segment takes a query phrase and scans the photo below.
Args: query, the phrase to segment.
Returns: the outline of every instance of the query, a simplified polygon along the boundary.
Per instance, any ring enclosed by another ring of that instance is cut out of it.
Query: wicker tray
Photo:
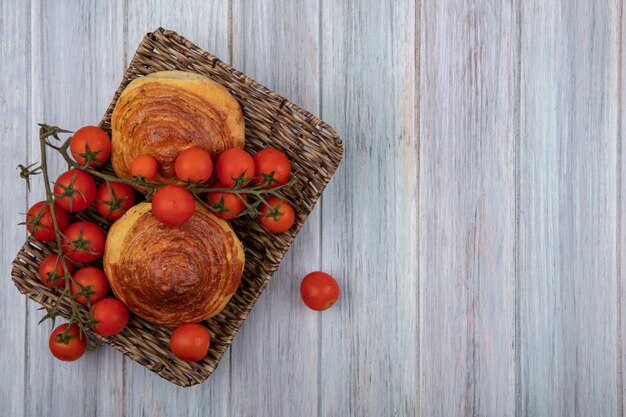
[[[197,363],[187,363],[174,357],[169,350],[169,338],[173,329],[155,325],[133,315],[126,329],[118,335],[107,338],[91,334],[174,384],[187,387],[203,382],[212,373],[256,302],[338,166],[342,157],[342,142],[330,126],[196,46],[175,32],[160,28],[144,37],[130,64],[116,93],[100,124],[104,129],[109,130],[112,111],[122,91],[132,79],[157,71],[177,69],[205,74],[226,87],[238,100],[242,106],[246,124],[246,149],[253,152],[269,146],[283,150],[288,156],[300,182],[285,195],[296,204],[297,214],[294,227],[287,233],[272,235],[265,231],[255,219],[239,219],[231,223],[246,249],[246,263],[241,284],[231,301],[219,315],[205,322],[211,333],[212,341],[208,357]],[[37,275],[39,264],[51,251],[48,245],[29,238],[21,249],[12,265],[12,278],[19,291],[44,306],[51,306],[57,295],[41,283]],[[95,221],[107,229],[108,224],[91,209],[77,217]],[[69,305],[61,305],[61,311],[68,312]]]

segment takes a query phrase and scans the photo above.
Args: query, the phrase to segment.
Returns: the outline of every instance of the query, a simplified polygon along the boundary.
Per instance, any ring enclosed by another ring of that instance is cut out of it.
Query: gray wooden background
[[[621,0],[433,0],[411,1],[273,0],[27,1],[0,0],[0,150],[1,206],[0,262],[5,285],[0,294],[0,415],[7,416],[374,416],[624,416],[626,282],[621,260],[626,258],[626,183],[622,139],[625,133],[624,6]],[[28,206],[43,196],[40,182],[30,196],[18,181],[16,164],[37,159],[36,123],[42,121],[72,128],[99,121],[141,36],[161,25],[176,31],[331,123],[343,138],[346,157],[326,193],[214,375],[199,387],[179,389],[106,347],[70,365],[53,360],[47,348],[49,325],[36,326],[41,313],[10,284],[9,264],[27,234],[17,226]],[[334,308],[319,315],[304,308],[298,296],[300,277],[318,268],[337,276],[343,296]]]

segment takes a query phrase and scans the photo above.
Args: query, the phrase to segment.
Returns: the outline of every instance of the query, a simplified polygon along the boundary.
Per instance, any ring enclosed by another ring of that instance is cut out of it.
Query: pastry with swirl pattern
[[[239,285],[245,261],[244,248],[227,221],[220,220],[197,202],[195,212],[189,221],[178,227],[166,227],[151,214],[151,203],[143,202],[133,207],[120,219],[113,224],[108,233],[104,256],[104,268],[113,292],[131,311],[148,321],[159,325],[172,326],[204,320],[218,314],[227,304]]]
[[[175,160],[179,153],[188,148],[198,146],[207,151],[214,158],[224,151],[233,147],[243,148],[245,124],[241,108],[237,101],[223,86],[200,74],[180,71],[160,71],[135,79],[124,89],[117,102],[112,114],[111,124],[112,136],[112,151],[111,160],[114,170],[118,177],[125,178],[131,176],[130,168],[133,160],[140,155],[149,155],[155,158],[159,167],[159,172],[152,182],[168,184],[181,184],[176,176],[174,166]]]

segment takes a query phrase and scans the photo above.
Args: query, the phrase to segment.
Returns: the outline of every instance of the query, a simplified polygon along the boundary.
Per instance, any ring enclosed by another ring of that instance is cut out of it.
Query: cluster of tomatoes
[[[26,218],[27,229],[33,237],[41,241],[54,241],[56,237],[52,210],[58,229],[62,232],[61,244],[63,256],[51,255],[44,259],[39,267],[38,274],[43,283],[50,288],[64,289],[68,286],[75,301],[88,307],[93,321],[93,331],[102,336],[113,336],[122,331],[128,323],[129,313],[125,305],[117,299],[107,296],[109,292],[109,282],[103,270],[94,266],[86,266],[74,271],[75,263],[85,264],[95,261],[102,255],[105,243],[105,232],[95,223],[84,221],[70,222],[69,214],[85,210],[93,204],[102,216],[111,220],[119,219],[135,202],[134,190],[127,184],[116,182],[105,183],[98,187],[91,175],[82,170],[71,169],[59,176],[54,185],[54,209],[45,201],[38,202],[29,209]],[[100,128],[89,126],[78,130],[71,139],[70,148],[73,158],[81,165],[96,167],[105,162],[111,154],[111,145],[108,135]],[[208,353],[210,336],[207,328],[196,324],[186,324],[175,330],[170,341],[171,350],[180,359],[198,361]],[[75,361],[83,355],[87,346],[87,338],[78,325],[65,323],[55,328],[49,337],[49,348],[55,357],[64,361]],[[70,283],[65,282],[67,275],[71,276]]]
[[[103,253],[105,242],[105,233],[97,224],[86,221],[70,222],[69,214],[84,210],[95,203],[96,209],[105,217],[112,220],[120,217],[126,209],[133,205],[135,196],[131,186],[119,183],[103,184],[98,188],[93,178],[84,171],[72,169],[60,175],[54,185],[54,215],[58,228],[62,233],[61,244],[63,256],[51,255],[44,259],[39,268],[38,274],[43,283],[50,288],[67,288],[66,273],[71,275],[69,286],[72,295],[77,302],[87,306],[94,321],[93,330],[101,336],[111,336],[123,331],[129,319],[129,313],[125,305],[115,298],[108,297],[109,285],[105,273],[98,267],[86,266],[74,271],[74,263],[84,264],[97,260]],[[76,161],[82,164],[88,157],[93,165],[106,161],[112,151],[107,133],[97,127],[86,127],[76,133],[70,147]],[[52,354],[60,360],[71,361],[78,359],[85,353],[87,337],[76,324],[66,324],[56,327],[50,335],[49,346]],[[41,241],[56,240],[52,209],[44,200],[30,207],[26,216],[27,228],[33,237]]]
[[[66,289],[66,275],[70,274],[69,288],[74,299],[90,309],[94,331],[101,336],[112,336],[122,331],[128,323],[129,313],[125,305],[117,299],[108,296],[109,284],[105,273],[96,266],[85,266],[74,271],[75,263],[85,264],[95,261],[102,255],[105,243],[105,233],[97,224],[86,221],[71,222],[69,214],[82,211],[93,205],[104,218],[115,221],[135,204],[135,192],[130,185],[120,182],[108,181],[98,186],[91,175],[80,169],[70,169],[59,176],[54,184],[54,216],[58,227],[62,234],[61,243],[63,256],[50,255],[40,264],[39,277],[48,288]],[[189,188],[210,183],[214,191],[206,193],[207,203],[217,217],[228,220],[240,215],[246,208],[247,195],[239,190],[251,184],[257,191],[286,184],[291,178],[291,164],[284,153],[275,149],[265,149],[252,156],[241,148],[230,149],[219,155],[214,165],[211,156],[200,147],[192,147],[180,153],[175,162],[175,171],[178,178],[190,187],[169,185],[158,188],[152,196],[152,211],[154,216],[165,225],[174,226],[185,223],[195,212],[195,200]],[[98,167],[107,161],[111,153],[111,142],[106,132],[98,127],[86,126],[75,132],[70,143],[70,150],[75,161],[81,166]],[[199,361],[207,355],[210,343],[210,335],[207,328],[198,324],[183,324],[173,332],[170,341],[170,348],[174,355],[185,361]],[[315,310],[321,311],[333,305],[339,296],[339,286],[331,276],[322,272],[314,272],[304,278],[301,285],[301,295],[305,304]],[[85,353],[87,339],[78,325],[66,323],[56,327],[50,335],[49,346],[53,355],[62,361],[74,361]],[[280,233],[292,227],[295,217],[294,208],[278,196],[264,201],[259,210],[261,223],[269,232]],[[30,208],[26,216],[27,228],[34,238],[43,241],[57,240],[50,204],[42,200]],[[158,162],[150,155],[140,155],[131,164],[131,174],[149,181],[157,176]]]
[[[195,146],[182,151],[175,160],[175,172],[178,179],[187,183],[192,188],[199,185],[211,183],[211,188],[219,191],[207,192],[207,203],[217,217],[228,220],[240,215],[247,207],[248,196],[239,190],[251,184],[261,190],[286,184],[291,178],[291,165],[286,155],[277,149],[264,149],[252,156],[243,149],[235,148],[227,150],[219,155],[214,166],[210,153],[199,147]],[[193,215],[195,208],[195,200],[189,188],[175,185],[168,185],[158,189],[152,197],[152,212],[157,219],[168,226],[175,226],[183,224]],[[291,229],[295,219],[295,211],[289,203],[278,197],[274,197],[264,201],[259,210],[259,220],[269,232],[278,233]],[[131,162],[131,175],[151,180],[158,174],[158,163],[151,155],[139,155]]]

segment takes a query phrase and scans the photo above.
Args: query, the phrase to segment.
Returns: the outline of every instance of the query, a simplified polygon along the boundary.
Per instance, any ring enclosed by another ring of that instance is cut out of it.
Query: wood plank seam
[[[421,75],[421,47],[424,37],[421,18],[422,12],[422,0],[416,0],[414,14],[415,14],[414,35],[414,62],[415,81],[413,94],[414,98],[415,112],[415,122],[414,129],[416,136],[414,151],[415,152],[417,165],[415,168],[416,172],[416,211],[414,231],[416,238],[415,259],[416,257],[416,277],[417,281],[416,290],[415,321],[416,349],[417,354],[414,378],[416,382],[416,395],[414,415],[419,416],[421,394],[420,373],[421,359],[420,361],[421,347],[420,318],[421,292],[421,272],[420,245],[421,241],[420,236],[421,200],[421,178],[420,174],[421,156],[420,152],[421,132],[421,102],[420,97]]]
[[[522,408],[521,405],[522,398],[521,391],[522,380],[521,363],[521,299],[520,294],[521,288],[520,265],[521,267],[520,252],[520,209],[521,193],[520,189],[521,169],[521,80],[522,54],[522,31],[523,9],[520,1],[517,1],[516,11],[517,15],[516,26],[517,24],[517,48],[516,81],[517,86],[514,111],[515,147],[514,152],[515,156],[514,159],[515,215],[514,219],[515,223],[514,228],[515,239],[513,251],[515,269],[514,274],[515,298],[514,329],[514,348],[515,356],[514,360],[515,400],[515,416],[520,417]]]
[[[618,2],[619,14],[620,15],[618,33],[620,34],[618,50],[618,61],[617,76],[618,92],[617,133],[617,191],[616,195],[617,199],[617,229],[616,250],[617,272],[617,292],[618,296],[617,303],[617,363],[618,411],[621,417],[624,417],[625,410],[624,397],[626,393],[624,390],[624,344],[623,340],[624,336],[623,331],[625,309],[623,304],[625,300],[622,296],[625,290],[622,272],[623,272],[622,258],[623,232],[623,199],[624,173],[622,168],[623,160],[623,128],[624,96],[623,74],[624,66],[624,36],[626,36],[624,24],[625,14],[624,15],[625,8],[623,2]]]
[[[323,15],[324,0],[319,0],[318,15],[318,37],[317,41],[318,47],[318,75],[317,108],[317,113],[323,120],[323,73],[322,69],[323,49],[322,23]],[[318,315],[317,322],[317,332],[318,336],[317,347],[317,371],[316,369],[317,385],[316,412],[317,417],[322,417],[322,364],[322,338],[323,324],[322,317]],[[323,230],[324,220],[323,213],[324,195],[322,195],[318,201],[319,221],[319,267],[322,268],[323,262]]]

